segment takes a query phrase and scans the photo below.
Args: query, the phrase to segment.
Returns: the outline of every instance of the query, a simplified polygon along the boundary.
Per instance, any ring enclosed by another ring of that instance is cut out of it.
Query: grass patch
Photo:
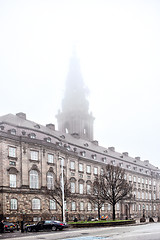
[[[110,222],[108,223],[115,222],[121,222],[132,221],[130,220],[101,220],[97,221],[84,221],[72,222],[68,222],[68,224],[84,224],[93,223],[91,224],[98,223],[105,223]]]

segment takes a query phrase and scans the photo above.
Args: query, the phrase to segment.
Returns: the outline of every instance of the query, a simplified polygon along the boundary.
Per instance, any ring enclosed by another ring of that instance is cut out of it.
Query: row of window
[[[30,159],[33,160],[38,161],[39,159],[39,153],[38,151],[30,150]],[[9,147],[9,157],[13,157],[16,158],[16,148],[14,147]],[[49,163],[53,163],[54,161],[54,155],[52,154],[48,154],[48,161]],[[75,170],[75,163],[74,161],[70,161],[70,168],[71,170]],[[83,172],[84,171],[84,167],[82,163],[80,163],[79,166],[79,171]],[[87,169],[86,172],[90,174],[91,172],[91,166],[89,165],[87,165]],[[94,174],[98,174],[98,168],[96,167],[94,167],[94,171],[93,169]],[[149,181],[149,185],[151,185],[151,180],[146,179],[146,183],[147,185]],[[132,177],[130,174],[129,179],[129,181],[132,181]],[[133,180],[133,182],[136,182],[136,178],[134,175]],[[106,158],[103,157],[103,162],[106,162]],[[111,164],[114,164],[115,162],[115,160],[111,161]],[[119,166],[122,167],[122,164],[124,163],[119,163]],[[94,160],[96,155],[94,154],[93,153],[92,158],[94,155]],[[85,151],[80,152],[84,154],[81,155],[84,155]],[[140,178],[138,178],[138,182],[140,183]],[[144,179],[142,179],[142,184],[144,181]]]
[[[38,151],[30,150],[30,159],[36,161],[40,160],[39,159],[39,153]],[[9,157],[16,158],[17,154],[16,156],[16,148],[14,147],[9,147]],[[50,163],[54,163],[54,154],[52,154],[48,153],[47,158],[48,156],[47,161]]]
[[[150,192],[146,192],[142,191],[141,193],[139,190],[137,196],[135,190],[134,192],[134,196],[136,197],[136,195],[138,199],[143,198],[141,199],[145,200],[143,199],[150,200],[152,199],[152,193]],[[153,195],[153,200],[156,200],[156,194],[154,191]],[[160,197],[160,192],[159,194],[159,199]]]
[[[138,205],[134,204],[132,206],[132,210],[135,211],[140,211],[143,209],[145,209],[147,211],[152,210],[152,205],[150,204],[143,205],[139,204]],[[31,206],[32,210],[40,210],[41,208],[41,202],[39,198],[33,198],[31,202]],[[18,206],[18,200],[13,198],[10,202],[10,206],[11,210],[17,210]],[[93,204],[89,202],[87,204],[87,210],[90,211],[94,210],[97,211],[98,209],[98,205],[96,204],[95,203],[93,207]],[[57,210],[57,208],[55,200],[49,200],[49,209],[52,210]],[[79,209],[80,211],[84,211],[85,209],[85,204],[82,200],[79,204]],[[71,203],[71,211],[76,211],[76,203],[77,202],[73,201]],[[120,205],[118,202],[116,205],[116,210],[119,211],[120,209]],[[111,205],[109,204],[107,204],[107,211],[111,211]],[[105,207],[103,203],[101,210],[104,211],[105,209]],[[156,205],[153,205],[153,210],[156,211]],[[65,203],[65,210],[67,210],[67,207]]]

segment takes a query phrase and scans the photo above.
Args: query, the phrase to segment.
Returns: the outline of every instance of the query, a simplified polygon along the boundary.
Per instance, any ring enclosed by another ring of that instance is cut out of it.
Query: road
[[[2,234],[0,235],[0,239],[15,240],[20,240],[18,239],[25,240],[39,240],[43,239],[50,240],[60,240],[58,239],[65,240],[160,240],[160,223],[149,223],[147,224],[141,225],[113,227],[101,227],[77,229],[69,229],[62,231],[51,232],[27,233],[8,233]]]

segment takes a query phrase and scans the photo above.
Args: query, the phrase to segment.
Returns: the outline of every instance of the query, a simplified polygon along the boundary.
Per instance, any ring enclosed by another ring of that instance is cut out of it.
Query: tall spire
[[[88,90],[85,86],[81,73],[79,60],[76,55],[74,51],[72,56],[70,60],[69,70],[66,81],[66,85],[64,97],[62,101],[62,112],[59,112],[56,117],[57,117],[58,125],[58,130],[63,132],[66,133],[77,135],[82,138],[92,141],[93,139],[93,127],[94,117],[90,114],[88,113],[89,109],[89,103],[87,99],[88,94]]]
[[[65,92],[64,98],[62,102],[62,111],[77,111],[88,112],[89,108],[89,104],[87,98],[88,94],[88,90],[85,85],[81,74],[80,63],[78,58],[77,58],[75,50],[74,49],[72,56],[70,60],[69,71],[67,76]]]

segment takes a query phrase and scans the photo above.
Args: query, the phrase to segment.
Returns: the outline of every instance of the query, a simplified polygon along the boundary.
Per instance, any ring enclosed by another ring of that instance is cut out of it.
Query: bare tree
[[[98,214],[98,219],[100,219],[101,213],[101,209],[105,201],[105,200],[102,195],[103,186],[102,185],[103,179],[101,175],[97,177],[96,177],[91,188],[90,192],[88,194],[88,199],[97,206]]]
[[[55,180],[54,183],[54,185],[53,189],[47,189],[47,190],[46,194],[58,204],[61,210],[61,217],[63,220],[63,207],[62,192],[62,188],[61,177],[59,180]],[[72,196],[71,195],[70,183],[66,181],[68,180],[66,178],[64,175],[64,200],[66,201],[68,197]]]
[[[129,184],[125,178],[125,170],[117,166],[109,165],[109,163],[106,167],[106,170],[103,176],[102,182],[101,182],[103,189],[101,192],[101,196],[104,197],[102,198],[112,205],[112,208],[113,220],[115,220],[115,206],[120,200],[128,198],[128,199],[132,197],[132,186],[130,183]]]

